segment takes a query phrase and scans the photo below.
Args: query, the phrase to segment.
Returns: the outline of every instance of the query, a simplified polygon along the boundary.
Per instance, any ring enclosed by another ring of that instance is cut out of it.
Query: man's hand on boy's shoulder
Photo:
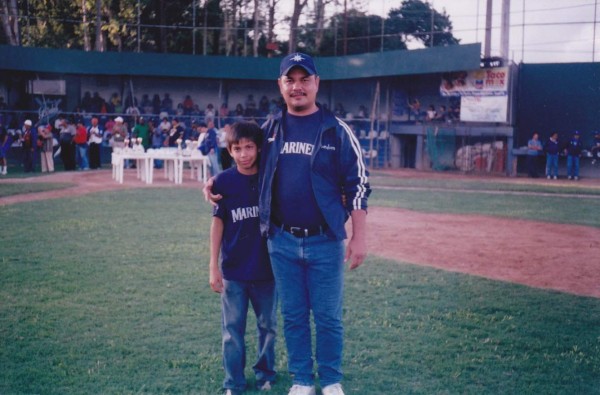
[[[212,206],[217,206],[217,202],[222,199],[222,195],[218,194],[212,194],[212,189],[214,182],[214,176],[210,178],[209,178],[205,184],[202,189],[205,201],[209,202]]]

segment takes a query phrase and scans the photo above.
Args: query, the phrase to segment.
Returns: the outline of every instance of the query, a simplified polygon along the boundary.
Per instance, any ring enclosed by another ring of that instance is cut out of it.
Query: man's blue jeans
[[[343,327],[342,322],[344,251],[343,241],[329,239],[326,235],[298,238],[271,224],[272,230],[268,240],[268,246],[284,322],[284,332],[288,354],[288,368],[293,377],[294,384],[305,385],[313,385],[314,381],[311,337],[310,314],[312,310],[316,331],[316,358],[321,387],[340,382],[342,378]]]
[[[576,156],[568,155],[567,158],[567,174],[568,176],[579,177],[580,158]]]
[[[246,322],[249,303],[251,303],[255,313],[257,322],[257,359],[253,367],[255,373],[257,385],[262,385],[266,381],[274,382],[276,374],[275,368],[275,351],[277,298],[274,281],[250,281],[244,282],[223,280],[224,289],[221,295],[222,311],[222,340],[223,362],[225,373],[223,388],[242,391],[247,387],[244,372],[246,361],[246,353],[244,336],[246,328]]]
[[[549,176],[558,176],[558,154],[547,154],[546,165],[546,175]]]

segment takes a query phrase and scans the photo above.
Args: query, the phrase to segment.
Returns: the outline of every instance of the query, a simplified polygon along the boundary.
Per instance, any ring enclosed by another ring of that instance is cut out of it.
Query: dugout
[[[440,95],[440,83],[449,76],[468,70],[480,70],[480,44],[471,44],[406,51],[395,51],[338,57],[323,57],[315,59],[322,79],[318,100],[332,109],[342,102],[347,111],[342,116],[353,128],[360,139],[368,161],[372,167],[413,167],[419,169],[457,169],[456,160],[448,162],[448,158],[456,156],[464,146],[461,162],[467,154],[473,164],[463,167],[463,171],[489,171],[496,168],[482,162],[482,157],[501,142],[505,151],[504,164],[510,163],[513,137],[512,100],[509,105],[510,113],[503,122],[474,122],[457,120],[444,123],[429,123],[411,115],[410,100],[418,98],[423,106],[451,106],[456,97]],[[0,93],[11,107],[21,110],[20,115],[35,118],[73,111],[86,91],[99,92],[106,98],[114,91],[120,92],[123,98],[127,92],[137,95],[170,92],[176,101],[190,92],[203,105],[210,102],[217,106],[225,100],[232,107],[248,95],[276,97],[278,92],[275,80],[278,73],[279,59],[261,58],[132,53],[105,53],[39,48],[0,46]]]

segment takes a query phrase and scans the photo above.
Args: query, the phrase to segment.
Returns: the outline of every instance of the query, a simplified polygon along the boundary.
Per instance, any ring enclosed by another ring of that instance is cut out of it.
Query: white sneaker
[[[549,175],[548,174],[547,179],[551,179],[551,176]]]
[[[314,386],[308,386],[298,385],[296,384],[291,387],[288,393],[288,395],[316,395],[316,391]]]
[[[258,390],[261,391],[270,391],[272,389],[271,384],[269,381],[267,381],[261,386],[259,386]]]
[[[342,388],[341,384],[337,383],[335,384],[329,385],[323,388],[322,389],[322,394],[325,395],[345,395]]]
[[[579,178],[580,177],[576,176],[575,175],[574,180],[579,180]]]
[[[568,179],[571,180],[572,178],[572,176],[568,176]]]
[[[556,180],[557,180],[557,176],[554,176],[553,179]]]

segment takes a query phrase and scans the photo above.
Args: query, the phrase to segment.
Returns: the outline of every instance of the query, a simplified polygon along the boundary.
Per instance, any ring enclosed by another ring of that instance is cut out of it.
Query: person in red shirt
[[[82,121],[80,120],[77,124],[76,133],[74,139],[76,146],[76,160],[80,170],[89,170],[88,151],[88,135],[87,130]]]

